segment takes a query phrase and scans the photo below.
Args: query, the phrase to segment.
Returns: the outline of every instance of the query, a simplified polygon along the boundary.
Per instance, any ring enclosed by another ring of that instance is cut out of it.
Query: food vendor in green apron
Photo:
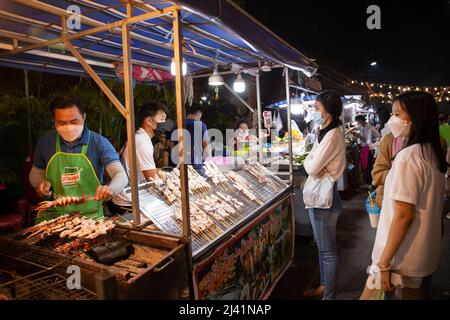
[[[37,222],[57,217],[66,213],[77,212],[90,217],[97,218],[103,217],[103,210],[102,201],[109,200],[124,189],[128,182],[127,176],[119,160],[118,154],[109,141],[100,135],[88,129],[85,125],[86,114],[82,105],[75,97],[59,97],[52,102],[50,108],[54,117],[56,132],[49,132],[40,139],[37,145],[33,162],[33,167],[30,173],[30,184],[34,186],[39,197],[49,201],[66,196],[83,197],[88,200],[81,203],[64,206],[57,206],[42,213],[38,218]],[[111,179],[109,185],[102,185],[105,169]]]

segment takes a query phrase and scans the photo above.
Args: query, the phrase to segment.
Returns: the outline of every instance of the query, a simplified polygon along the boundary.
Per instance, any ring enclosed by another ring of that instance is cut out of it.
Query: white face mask
[[[319,111],[316,111],[312,112],[312,120],[316,123],[320,125],[324,125],[323,124],[325,120],[324,118],[323,120],[321,113]]]
[[[408,137],[410,130],[410,128],[411,124],[405,120],[402,119],[396,116],[391,116],[391,117],[387,123],[388,124],[386,124],[393,135],[395,137]]]
[[[82,133],[84,128],[84,125],[66,125],[62,126],[57,126],[56,129],[58,133],[64,140],[68,142],[72,142],[74,141],[81,136]]]

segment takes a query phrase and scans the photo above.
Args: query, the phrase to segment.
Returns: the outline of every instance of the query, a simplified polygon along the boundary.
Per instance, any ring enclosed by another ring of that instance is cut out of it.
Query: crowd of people
[[[368,277],[360,299],[377,299],[379,292],[392,293],[392,299],[419,299],[428,298],[433,274],[437,269],[440,256],[440,245],[442,235],[446,179],[448,160],[447,144],[450,128],[446,114],[438,114],[438,106],[433,96],[425,92],[409,92],[397,96],[393,101],[392,113],[378,145],[378,150],[372,172],[364,171],[367,184],[370,173],[370,183],[376,187],[376,203],[381,209],[380,217],[372,252],[372,260],[367,269]],[[308,174],[316,179],[328,174],[335,179],[341,176],[345,167],[345,146],[343,132],[336,127],[342,110],[342,103],[336,93],[326,92],[318,96],[315,104],[316,110],[320,112],[323,124],[313,149],[306,159],[304,167]],[[336,225],[342,209],[339,193],[333,192],[331,208],[316,207],[308,209],[319,254],[320,283],[318,287],[304,291],[303,296],[318,296],[327,300],[336,298],[339,268],[336,244]],[[362,149],[382,135],[361,116],[356,118],[361,130],[357,137],[362,141]]]
[[[366,159],[362,167],[365,183],[376,188],[376,205],[382,209],[372,253],[372,262],[368,261],[368,279],[360,299],[371,299],[380,290],[394,293],[394,297],[400,299],[423,298],[425,290],[431,285],[432,274],[436,271],[439,259],[448,157],[447,147],[450,143],[450,129],[448,116],[438,113],[438,107],[432,95],[424,92],[408,92],[394,98],[391,116],[381,133],[367,122],[364,116],[356,117],[360,133],[353,133],[360,140],[362,157]],[[89,201],[48,212],[40,219],[46,219],[62,214],[61,210],[94,214],[99,217],[103,216],[102,201],[107,201],[108,211],[112,214],[123,214],[130,211],[131,203],[124,191],[129,181],[129,149],[127,144],[118,153],[107,139],[87,128],[85,121],[87,116],[83,105],[76,99],[69,97],[59,97],[52,102],[51,108],[56,130],[43,136],[37,144],[30,181],[40,198],[46,198],[67,195],[75,196],[94,195],[95,201]],[[346,168],[346,144],[340,121],[342,110],[342,100],[335,92],[327,91],[318,96],[315,103],[316,112],[321,124],[314,146],[304,162],[304,167],[309,176],[317,180],[327,177],[334,182],[330,190],[331,206],[314,205],[308,210],[319,254],[320,282],[318,287],[304,291],[303,296],[320,296],[327,300],[336,299],[339,269],[336,240],[336,226],[342,211],[342,206],[336,183]],[[168,130],[158,130],[166,121],[167,111],[165,105],[158,103],[149,103],[139,108],[137,116],[139,127],[135,135],[137,176],[139,183],[149,181],[157,175],[157,169],[176,165],[178,160],[178,135],[176,126]],[[203,174],[203,160],[210,155],[208,129],[202,118],[202,109],[196,104],[187,109],[185,129],[195,139],[187,139],[184,147],[185,163],[193,165],[199,173]],[[227,142],[235,151],[243,143],[257,142],[257,138],[250,134],[247,122],[242,121],[237,124],[234,136]],[[370,150],[374,144],[379,148],[374,159]],[[109,179],[107,184],[104,178],[105,171]]]
[[[118,153],[108,139],[88,129],[85,122],[87,116],[83,104],[74,97],[63,96],[55,99],[50,107],[54,120],[56,131],[49,132],[38,141],[30,175],[30,185],[35,188],[39,198],[49,198],[64,195],[78,196],[95,195],[95,200],[81,205],[68,206],[63,210],[95,213],[98,217],[103,216],[102,200],[107,202],[108,214],[125,214],[131,211],[130,197],[124,191],[128,183],[130,175],[129,163],[130,157],[128,145],[126,143]],[[177,126],[167,126],[167,109],[164,104],[151,102],[139,107],[137,113],[138,128],[135,136],[137,177],[138,183],[148,182],[155,178],[159,168],[175,167],[179,164],[178,153],[178,133]],[[206,124],[201,120],[203,112],[199,104],[187,106],[184,136],[184,163],[192,166],[200,175],[204,175],[204,161],[214,153]],[[246,142],[255,142],[257,138],[251,135],[246,121],[239,121],[228,146],[231,152]],[[56,209],[54,213],[47,213],[39,219],[47,219],[62,213]],[[105,171],[109,180],[104,182]]]

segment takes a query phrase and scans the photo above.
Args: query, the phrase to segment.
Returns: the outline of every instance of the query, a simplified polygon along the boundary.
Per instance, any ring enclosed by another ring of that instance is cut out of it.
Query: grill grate
[[[25,281],[20,277],[16,278],[13,282],[9,282],[6,286],[14,286],[14,290],[17,294],[13,298],[17,300],[93,300],[97,298],[96,294],[84,288],[70,290],[67,286],[67,281],[62,275],[56,274],[52,274],[50,275],[46,275],[32,279],[28,279]]]
[[[46,250],[18,242],[13,243],[11,240],[0,239],[0,261],[5,261],[8,259],[18,262],[25,266],[29,266],[35,272],[20,276],[16,276],[10,281],[6,283],[0,284],[0,291],[10,291],[7,289],[13,287],[16,294],[13,299],[24,300],[45,299],[50,300],[56,299],[63,300],[89,300],[96,299],[96,294],[84,288],[72,290],[68,289],[65,277],[55,272],[55,270],[61,268],[66,269],[72,262],[74,258],[62,256]],[[6,268],[9,266],[3,265],[2,268]]]
[[[222,236],[229,230],[239,224],[251,215],[261,205],[256,202],[249,199],[229,184],[218,187],[211,183],[211,187],[208,192],[190,194],[190,201],[195,201],[209,195],[215,195],[219,197],[218,192],[229,195],[243,203],[242,209],[225,222],[218,221],[208,214],[212,220],[216,223],[216,228],[210,236],[204,237],[196,234],[192,234],[192,246],[193,254],[195,255]],[[182,205],[178,201],[170,205],[165,201],[162,195],[152,188],[152,182],[139,185],[138,189],[140,205],[142,214],[152,221],[161,231],[176,235],[182,235],[182,223],[174,217],[174,211]],[[279,193],[285,189],[287,185],[267,171],[269,182],[262,184],[249,172],[242,168],[235,171],[239,174],[249,183],[250,189],[259,200],[260,203],[266,203]],[[127,189],[126,194],[131,202],[131,190]]]

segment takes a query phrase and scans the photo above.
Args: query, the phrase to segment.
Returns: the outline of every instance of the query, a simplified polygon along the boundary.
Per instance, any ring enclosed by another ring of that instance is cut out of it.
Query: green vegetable
[[[308,155],[308,153],[304,153],[306,154],[296,155],[293,156],[294,161],[298,163],[299,164],[303,164],[304,161]]]

